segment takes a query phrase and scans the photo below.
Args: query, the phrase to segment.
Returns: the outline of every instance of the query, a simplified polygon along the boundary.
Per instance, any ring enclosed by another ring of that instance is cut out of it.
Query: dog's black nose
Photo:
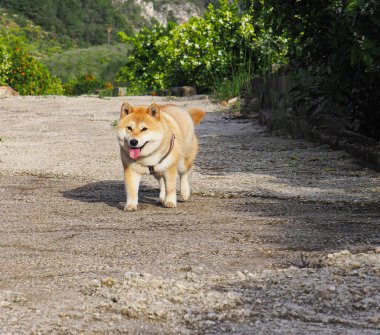
[[[136,147],[138,143],[138,140],[134,139],[130,140],[130,145],[134,147]]]

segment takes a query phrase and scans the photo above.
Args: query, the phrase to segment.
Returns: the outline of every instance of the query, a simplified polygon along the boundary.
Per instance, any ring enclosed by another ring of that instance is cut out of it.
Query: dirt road
[[[192,177],[193,196],[190,202],[180,203],[176,209],[166,209],[156,203],[158,193],[156,181],[149,176],[143,180],[139,211],[131,213],[122,212],[125,197],[116,136],[111,124],[117,119],[122,98],[11,97],[0,101],[0,334],[380,334],[380,175],[358,164],[345,153],[307,142],[270,134],[252,120],[232,119],[207,99],[176,100],[177,105],[201,107],[209,113],[197,129],[200,142],[200,151]],[[155,101],[165,102],[167,98],[131,97],[129,101],[133,104]]]

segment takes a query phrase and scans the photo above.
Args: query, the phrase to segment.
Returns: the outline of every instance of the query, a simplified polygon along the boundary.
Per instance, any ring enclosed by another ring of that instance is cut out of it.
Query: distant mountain
[[[76,41],[79,46],[86,46],[107,43],[108,37],[108,33],[107,28],[111,26],[113,30],[122,30],[128,32],[132,32],[142,20],[132,21],[128,21],[128,15],[133,15],[139,11],[139,7],[133,8],[130,6],[121,8],[117,8],[113,5],[111,0],[9,0],[0,0],[0,6],[5,8],[12,14],[21,14],[43,28],[43,29],[59,36],[66,36]],[[135,27],[134,23],[137,23]]]
[[[111,40],[118,31],[123,31],[130,34],[144,26],[149,26],[153,23],[158,22],[165,25],[169,19],[180,23],[187,21],[191,16],[200,16],[208,4],[214,0],[194,0],[190,1],[178,0],[63,0],[0,0],[0,7],[4,8],[12,15],[20,14],[53,35],[60,38],[67,37],[74,41],[79,46],[86,46],[104,44]]]
[[[153,21],[158,21],[161,25],[166,25],[168,21],[173,21],[179,23],[187,22],[192,16],[201,16],[209,3],[217,4],[219,0],[192,0],[188,1],[182,0],[115,0],[112,2],[116,5],[122,3],[129,3],[133,2],[133,4],[139,6],[141,9],[140,13],[143,18],[147,20],[148,24]]]

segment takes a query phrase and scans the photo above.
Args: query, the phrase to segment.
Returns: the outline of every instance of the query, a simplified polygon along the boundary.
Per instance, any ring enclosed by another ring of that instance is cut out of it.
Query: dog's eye
[[[128,126],[130,127],[127,127],[128,130],[132,131],[132,127]]]
[[[143,131],[147,131],[149,129],[145,127],[144,127],[140,130]]]

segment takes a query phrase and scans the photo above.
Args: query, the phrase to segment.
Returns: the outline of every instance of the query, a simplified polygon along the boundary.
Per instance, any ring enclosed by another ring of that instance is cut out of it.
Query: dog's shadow
[[[102,181],[90,183],[79,187],[62,192],[62,195],[67,198],[78,201],[88,203],[96,203],[100,202],[119,209],[123,209],[125,204],[126,198],[125,189],[123,181],[108,180],[106,181]],[[157,205],[159,189],[149,188],[141,184],[139,192],[139,202],[144,204]]]

